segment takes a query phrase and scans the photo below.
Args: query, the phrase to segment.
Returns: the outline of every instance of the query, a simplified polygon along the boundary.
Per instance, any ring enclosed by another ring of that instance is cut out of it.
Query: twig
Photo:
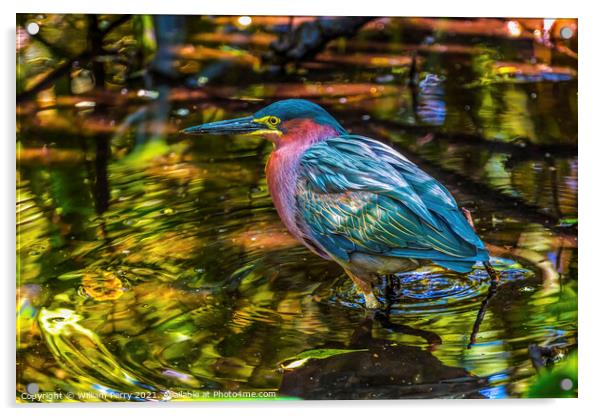
[[[490,301],[497,292],[498,284],[494,279],[491,283],[486,297],[481,304],[475,321],[471,332],[469,345],[467,345],[467,349],[470,349],[476,342],[476,338],[478,334],[479,329],[482,322],[486,313],[487,308]]]

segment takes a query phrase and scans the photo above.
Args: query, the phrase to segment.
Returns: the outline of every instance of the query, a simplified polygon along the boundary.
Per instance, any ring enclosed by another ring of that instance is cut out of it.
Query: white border
[[[1,115],[4,134],[0,139],[2,163],[1,196],[2,246],[0,252],[2,256],[3,304],[4,317],[2,351],[1,383],[2,404],[10,409],[8,413],[60,415],[85,412],[92,415],[118,414],[142,411],[151,414],[174,412],[235,415],[242,413],[269,415],[345,412],[345,415],[384,412],[427,414],[433,411],[445,416],[487,413],[488,416],[522,413],[554,415],[588,414],[601,404],[595,400],[602,396],[599,390],[601,342],[599,316],[602,312],[598,307],[602,279],[599,260],[602,246],[599,242],[602,232],[599,219],[602,187],[599,167],[602,163],[600,111],[602,64],[600,56],[602,38],[600,34],[602,16],[595,7],[596,1],[535,1],[517,0],[493,1],[439,0],[419,1],[371,0],[362,2],[337,0],[240,0],[212,1],[150,0],[145,2],[117,0],[87,2],[68,0],[30,0],[23,2],[4,0],[1,5],[2,32],[1,55],[5,63],[0,66],[3,98]],[[479,16],[556,17],[579,17],[579,82],[582,87],[579,92],[579,183],[580,250],[579,273],[581,280],[579,286],[579,400],[428,401],[261,403],[149,404],[119,404],[108,407],[96,405],[74,406],[68,405],[14,406],[15,346],[14,342],[15,270],[14,250],[15,154],[14,138],[15,126],[15,54],[15,12],[79,13],[227,14],[316,15]]]

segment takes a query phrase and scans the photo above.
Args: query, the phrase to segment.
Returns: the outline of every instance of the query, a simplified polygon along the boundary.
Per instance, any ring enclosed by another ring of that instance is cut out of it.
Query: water
[[[467,39],[442,36],[438,39],[392,39],[379,28],[369,28],[362,36],[334,47],[293,73],[260,73],[253,58],[266,47],[260,35],[250,38],[251,47],[232,53],[217,46],[235,37],[222,33],[211,43],[212,28],[190,26],[186,46],[179,48],[179,72],[188,73],[207,62],[207,56],[222,56],[232,66],[225,80],[203,75],[204,91],[177,84],[48,97],[49,102],[26,102],[19,107],[17,194],[18,325],[17,392],[60,392],[75,400],[150,400],[215,399],[211,392],[257,391],[304,398],[489,397],[522,397],[536,377],[528,346],[554,347],[567,352],[577,347],[577,177],[576,72],[563,69],[577,61],[543,67],[531,63],[529,43],[505,38]],[[461,205],[470,209],[479,234],[488,243],[502,280],[498,292],[490,302],[473,347],[467,348],[475,319],[490,284],[486,272],[479,267],[466,276],[433,267],[395,276],[400,287],[391,301],[390,318],[370,317],[341,268],[310,253],[286,233],[270,201],[263,169],[272,146],[253,137],[180,137],[177,130],[203,121],[233,117],[254,111],[265,101],[301,96],[327,106],[348,129],[387,141],[449,187]],[[411,75],[412,48],[419,51],[416,74]]]

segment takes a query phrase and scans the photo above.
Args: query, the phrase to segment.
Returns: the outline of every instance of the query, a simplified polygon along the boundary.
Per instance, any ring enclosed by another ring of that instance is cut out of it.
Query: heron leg
[[[386,310],[389,311],[394,303],[398,293],[399,289],[400,289],[398,280],[394,274],[389,274],[385,276],[385,285],[384,296],[387,302],[386,306]]]
[[[397,294],[401,288],[400,283],[400,281],[395,274],[391,274],[387,275],[387,285],[390,289],[390,290],[393,295],[397,295]]]
[[[379,309],[381,306],[374,293],[372,280],[374,280],[373,276],[356,272],[353,272],[348,269],[345,269],[346,273],[351,279],[354,283],[356,287],[364,297],[365,301],[365,304],[368,309]]]

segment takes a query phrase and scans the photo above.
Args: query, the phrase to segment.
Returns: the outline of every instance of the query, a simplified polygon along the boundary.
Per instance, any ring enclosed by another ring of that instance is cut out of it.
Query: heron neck
[[[295,119],[283,123],[282,130],[284,132],[275,143],[277,150],[284,148],[290,148],[289,151],[293,151],[293,148],[304,151],[313,144],[329,138],[338,136],[340,133],[333,127],[327,124],[320,124],[311,119]]]
[[[270,156],[266,168],[266,174],[269,191],[277,211],[283,223],[291,234],[310,249],[315,250],[306,242],[304,227],[296,219],[296,195],[300,161],[306,150],[313,145],[328,138],[339,136],[338,132],[330,126],[322,125],[303,121],[293,126],[289,125],[284,135],[280,136],[275,149]]]

